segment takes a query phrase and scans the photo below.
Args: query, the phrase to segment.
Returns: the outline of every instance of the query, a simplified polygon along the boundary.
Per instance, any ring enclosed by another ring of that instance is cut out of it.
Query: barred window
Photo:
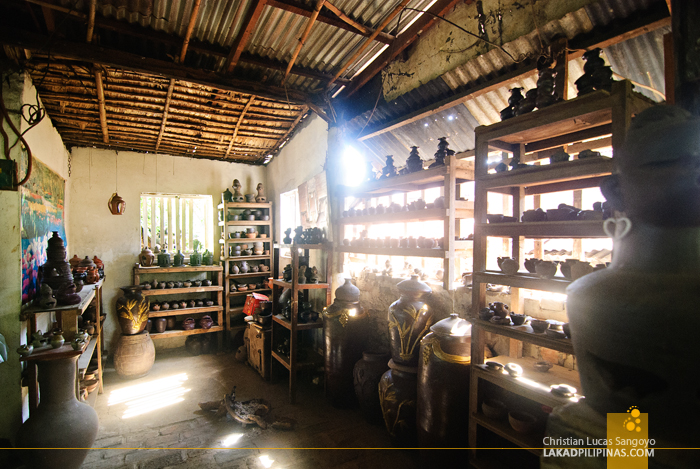
[[[212,197],[208,195],[196,195],[149,193],[142,193],[140,198],[141,220],[140,227],[141,247],[148,246],[154,249],[156,245],[171,252],[180,250],[184,253],[192,253],[197,246],[198,251],[202,252],[206,249],[213,250],[213,210]]]

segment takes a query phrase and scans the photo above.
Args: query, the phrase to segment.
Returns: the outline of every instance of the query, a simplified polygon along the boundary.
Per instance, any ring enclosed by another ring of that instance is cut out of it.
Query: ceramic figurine
[[[377,178],[377,174],[374,169],[374,167],[371,162],[367,162],[366,176],[365,179],[366,182],[371,182],[376,180]]]
[[[284,232],[286,236],[283,239],[283,243],[286,244],[292,244],[292,240],[291,235],[292,228],[288,228]]]
[[[386,166],[382,169],[382,173],[380,179],[385,179],[391,177],[397,176],[397,171],[394,165],[393,155],[386,155]]]
[[[19,354],[23,357],[29,356],[33,352],[34,346],[31,344],[24,344],[17,349],[18,354]]]
[[[303,244],[304,241],[303,236],[303,227],[301,226],[297,226],[299,227],[295,228],[294,244]]]
[[[445,157],[448,156],[448,150],[449,152],[448,146],[447,137],[439,137],[438,149],[434,156],[435,156],[435,162],[430,165],[429,168],[439,167],[445,165]]]
[[[418,146],[412,146],[410,154],[406,162],[406,168],[409,173],[417,172],[423,170],[423,161],[420,157],[418,151]]]
[[[600,57],[601,49],[595,48],[584,53],[583,58],[585,60],[584,69],[584,74],[576,80],[575,84],[577,88],[579,96],[598,90],[605,90],[610,91],[612,87],[612,71],[611,67],[605,65],[604,59]]]
[[[232,199],[233,195],[229,189],[227,188],[222,195],[223,202],[226,203],[234,201]]]
[[[242,193],[241,190],[242,187],[238,179],[234,179],[232,184],[233,190],[232,201],[235,202],[244,202],[245,198]]]
[[[298,280],[298,284],[305,284],[307,283],[306,272],[307,266],[302,265],[299,267]]]
[[[42,284],[40,288],[40,297],[36,300],[39,307],[48,309],[53,308],[56,306],[57,301],[53,295],[53,292],[50,286],[46,284]]]
[[[319,283],[319,279],[318,270],[316,266],[311,267],[311,274],[309,278],[309,283],[313,284],[317,284]]]
[[[264,194],[264,191],[263,184],[259,182],[256,188],[257,192],[257,196],[255,197],[255,201],[259,203],[261,203],[266,202],[266,198]]]

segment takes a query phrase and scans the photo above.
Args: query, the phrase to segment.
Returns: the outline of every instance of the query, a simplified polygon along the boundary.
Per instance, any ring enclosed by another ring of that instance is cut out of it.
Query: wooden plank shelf
[[[554,293],[565,293],[566,289],[571,281],[562,277],[556,277],[552,279],[543,279],[538,277],[534,274],[526,273],[518,273],[514,275],[507,275],[501,272],[489,271],[484,272],[477,272],[473,273],[473,277],[476,281],[481,282],[535,290],[546,291]]]
[[[271,256],[269,255],[263,255],[257,256],[253,255],[255,256],[232,256],[227,258],[227,261],[252,260],[267,260],[271,258]]]
[[[242,274],[230,274],[225,277],[228,279],[238,279],[256,277],[263,277],[268,278],[271,274],[271,272],[267,271],[269,272],[254,272]]]
[[[183,336],[215,332],[220,332],[224,330],[224,326],[214,326],[209,329],[205,329],[197,328],[190,330],[168,330],[164,332],[160,333],[155,332],[150,334],[152,339],[156,340],[157,339],[169,338]]]
[[[82,313],[86,310],[95,296],[98,289],[102,286],[103,281],[102,279],[95,284],[85,285],[82,290],[78,294],[82,300],[77,304],[65,306],[58,306],[51,308],[42,308],[38,306],[31,306],[25,309],[20,312],[20,320],[25,321],[33,315],[49,312],[63,312],[78,311]]]
[[[575,387],[580,392],[581,386],[577,371],[569,370],[563,367],[555,365],[549,371],[544,373],[535,371],[533,365],[537,360],[533,358],[515,358],[505,356],[501,357],[493,357],[488,361],[497,361],[503,364],[515,363],[523,367],[523,375],[514,379],[504,371],[489,370],[485,365],[473,365],[471,373],[477,378],[489,381],[507,390],[539,403],[553,408],[562,405],[578,401],[582,396],[578,394],[570,398],[555,395],[550,390],[550,386],[564,384]]]
[[[263,289],[259,289],[240,291],[229,292],[228,291],[227,296],[231,297],[234,296],[246,296],[251,293],[255,293],[268,292],[272,290],[269,288],[261,288]]]
[[[217,291],[223,291],[223,286],[213,286],[199,287],[177,288],[154,289],[148,290],[142,290],[141,293],[144,296],[173,295],[176,295],[186,293],[197,293]]]
[[[613,169],[612,158],[602,157],[592,157],[588,158],[540,166],[534,166],[501,173],[484,175],[480,180],[480,185],[487,190],[508,187],[528,187],[540,185],[546,185],[585,178],[595,178],[611,174]],[[593,182],[593,187],[599,183],[599,178]]]
[[[609,237],[603,230],[603,221],[568,221],[546,222],[530,222],[526,223],[522,222],[496,223],[478,223],[476,228],[485,236],[502,237],[514,237],[523,236],[529,238],[541,238],[545,239],[556,238],[592,238]]]
[[[507,417],[500,421],[486,417],[482,412],[471,414],[471,418],[475,420],[478,424],[488,429],[502,437],[510,441],[528,451],[538,456],[542,453],[542,436],[537,436],[530,433],[519,433],[512,429],[508,422]]]
[[[267,208],[267,209],[271,208],[272,203],[268,202],[264,202],[260,203],[254,202],[224,202],[226,203],[221,203],[217,205],[217,209],[223,209],[224,207],[228,209],[236,209],[240,208],[241,209],[250,208],[263,209]]]
[[[564,353],[571,354],[575,353],[570,339],[556,339],[546,335],[545,333],[535,333],[530,325],[513,326],[497,325],[485,320],[471,318],[470,321],[485,331],[498,334],[514,339],[530,343]]]
[[[226,221],[228,222],[220,221],[218,222],[218,226],[266,226],[271,225],[272,222],[269,220],[266,221],[262,220],[250,220],[246,221],[242,220],[236,221]]]
[[[314,351],[309,349],[305,349],[307,353],[307,359],[303,361],[297,361],[296,365],[296,369],[307,367],[319,366],[323,366],[323,357]],[[290,363],[289,358],[281,355],[276,352],[277,351],[272,350],[271,353],[274,358],[289,370],[292,371]]]
[[[51,345],[34,349],[33,353],[26,357],[20,357],[20,361],[43,361],[60,359],[72,357],[80,355],[86,350],[89,344],[84,345],[82,349],[76,350],[73,349],[70,343],[65,343],[62,346],[54,349]]]
[[[203,307],[187,308],[183,308],[154,311],[149,311],[149,318],[166,317],[181,315],[192,314],[208,313],[213,312],[223,311],[223,307],[214,305],[215,306]]]
[[[219,244],[231,243],[234,244],[248,244],[256,242],[272,243],[272,239],[268,237],[257,237],[255,238],[239,238],[219,239]]]
[[[371,248],[344,246],[339,246],[335,248],[336,252],[374,255],[389,256],[414,257],[424,257],[439,258],[443,259],[448,257],[448,252],[444,250],[435,248],[431,249],[413,248],[397,248],[393,249],[389,248]]]
[[[330,285],[327,283],[319,283],[315,284],[311,283],[305,284],[298,284],[297,287],[300,290],[323,289],[327,289]],[[292,289],[292,282],[287,282],[281,279],[272,279],[274,284],[282,287]]]
[[[91,336],[89,341],[82,354],[78,360],[78,369],[81,376],[84,376],[85,371],[89,365],[95,350],[97,343],[98,343],[97,336]]]
[[[330,249],[331,245],[327,242],[326,243],[310,244],[286,244],[280,243],[278,247],[286,247],[292,249],[292,248],[303,249],[307,249],[326,250]]]
[[[323,322],[320,318],[316,322],[306,323],[298,322],[296,328],[298,330],[305,330],[321,328],[323,327]],[[281,315],[273,315],[273,320],[287,329],[291,331],[291,321],[285,318]]]
[[[432,208],[434,209],[413,210],[380,214],[363,216],[344,217],[336,220],[337,224],[344,225],[383,224],[432,220],[444,220],[447,216],[447,209],[443,208],[442,209]]]
[[[218,265],[206,266],[181,266],[161,267],[155,266],[149,267],[137,266],[134,269],[134,273],[139,274],[168,273],[191,272],[211,272],[222,271],[223,267]]]

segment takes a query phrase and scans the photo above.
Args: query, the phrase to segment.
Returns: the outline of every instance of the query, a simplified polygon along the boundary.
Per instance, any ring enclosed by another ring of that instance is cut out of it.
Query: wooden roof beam
[[[317,0],[316,5],[314,11],[309,20],[304,31],[299,39],[299,42],[295,48],[289,61],[286,68],[285,73],[281,81],[281,84],[284,85],[289,74],[293,66],[295,61],[299,54],[310,33],[314,23],[318,16],[323,5],[326,0]]]
[[[371,32],[368,28],[354,20],[348,16],[330,2],[326,0],[324,6],[332,12],[337,16],[343,21],[354,28],[362,34],[367,35],[371,34],[372,30]]]
[[[90,0],[88,18],[88,22],[86,38],[86,42],[91,43],[92,41],[94,31],[95,21],[96,6],[97,0]]]
[[[196,22],[201,3],[201,0],[195,0],[190,17],[186,33],[183,39],[182,47],[179,59],[179,63],[184,63],[191,36]]]
[[[308,106],[303,106],[302,110],[295,120],[287,130],[285,134],[280,138],[275,146],[271,149],[264,153],[273,154],[279,150],[282,145],[286,142],[286,140],[292,131],[296,128],[300,121],[306,114],[308,111]]]
[[[371,43],[374,39],[399,13],[411,0],[403,0],[385,19],[376,30],[360,47],[351,58],[344,63],[334,77],[329,82],[326,89],[329,89],[338,78],[358,59]]]
[[[224,157],[224,159],[227,159],[230,153],[239,130],[242,122],[246,113],[252,104],[256,96],[251,96],[249,100],[243,110],[242,110],[233,132],[228,148]]]
[[[427,12],[422,14],[408,29],[397,37],[394,44],[386,50],[356,77],[352,81],[351,85],[347,87],[342,93],[341,97],[349,97],[368,82],[372,78],[383,69],[392,61],[405,49],[440,20],[435,15],[444,16],[458,4],[461,0],[438,0]]]
[[[372,29],[359,25],[367,31],[362,33],[356,26],[350,24],[342,18],[340,19],[321,13],[317,16],[317,21],[341,29],[361,35],[365,37],[370,37],[375,31]],[[272,7],[293,13],[302,16],[310,17],[314,11],[304,5],[290,0],[268,0],[268,5]],[[375,40],[384,44],[392,44],[394,37],[381,31],[374,39]]]
[[[249,8],[241,28],[232,46],[231,50],[224,66],[224,71],[229,74],[234,68],[254,31],[257,23],[268,0],[258,0]]]
[[[106,114],[104,91],[102,76],[102,72],[95,68],[94,73],[97,95],[101,127],[103,139],[103,143],[109,143],[109,137]]]
[[[171,79],[169,85],[164,106],[163,116],[159,134],[156,141],[155,150],[157,152],[159,148],[165,129],[170,105],[174,87],[175,81],[174,79]]]

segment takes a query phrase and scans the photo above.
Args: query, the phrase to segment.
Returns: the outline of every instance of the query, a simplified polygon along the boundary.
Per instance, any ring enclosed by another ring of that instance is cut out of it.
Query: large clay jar
[[[416,430],[416,414],[417,380],[416,368],[397,365],[392,359],[389,363],[390,370],[384,373],[379,383],[379,398],[385,425],[393,444],[400,447],[414,447],[417,441]]]
[[[432,323],[433,313],[425,302],[426,296],[433,292],[426,283],[419,280],[418,275],[412,275],[410,279],[400,282],[397,287],[401,293],[400,299],[390,305],[388,318],[392,360],[399,365],[418,367],[419,341],[427,332]]]
[[[127,287],[120,287],[125,295],[117,299],[116,306],[118,319],[123,335],[132,335],[140,333],[145,329],[148,318],[149,304],[148,299],[143,297],[140,292],[142,286],[131,286]]]
[[[155,262],[155,256],[149,247],[145,246],[139,256],[139,262],[142,267],[148,267],[152,266]]]
[[[379,353],[363,352],[362,359],[355,364],[353,372],[354,390],[362,412],[366,420],[371,423],[382,423],[382,412],[379,400],[378,384],[382,376],[388,367],[388,361],[391,356],[387,353]]]
[[[76,398],[76,375],[78,355],[72,357],[55,360],[35,361],[38,368],[38,378],[41,390],[41,402],[37,409],[32,411],[30,417],[19,429],[15,443],[16,448],[32,448],[21,451],[20,455],[28,468],[60,469],[76,469],[80,468],[97,435],[99,425],[97,413],[89,405],[79,402]]]
[[[118,341],[114,357],[114,366],[117,373],[120,377],[128,379],[133,379],[146,376],[152,367],[155,360],[155,349],[149,333],[145,331],[135,335],[122,335]]]
[[[368,315],[359,303],[360,293],[359,289],[353,285],[351,279],[347,278],[344,284],[335,291],[335,302],[323,310],[323,316],[325,348],[325,379],[326,393],[335,407],[347,407],[355,404],[355,395],[353,391],[353,369],[355,364],[362,356],[365,340],[368,333]]]
[[[52,289],[56,293],[73,283],[73,278],[70,265],[66,259],[66,251],[64,242],[55,230],[52,236],[48,241],[46,253],[47,257],[47,261],[42,267],[42,283],[48,284]]]
[[[469,416],[469,395],[471,360],[471,324],[454,313],[450,317],[439,321],[430,328],[431,332],[422,339],[418,373],[417,406],[417,428],[418,440],[420,448],[439,447],[443,448],[460,447],[463,443],[463,432],[468,428]],[[429,456],[441,459],[438,466],[447,467],[457,467],[459,460],[446,458],[463,457],[456,452],[431,452]]]

